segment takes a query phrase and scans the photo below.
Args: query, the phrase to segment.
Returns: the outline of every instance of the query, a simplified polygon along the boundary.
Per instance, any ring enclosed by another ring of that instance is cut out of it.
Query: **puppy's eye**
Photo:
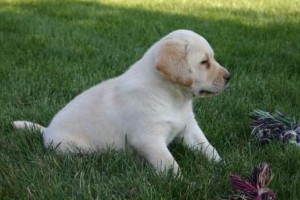
[[[203,60],[201,63],[201,65],[207,65],[208,64],[208,60]]]
[[[210,68],[210,64],[208,60],[204,60],[201,62],[201,66],[205,66],[206,69]]]

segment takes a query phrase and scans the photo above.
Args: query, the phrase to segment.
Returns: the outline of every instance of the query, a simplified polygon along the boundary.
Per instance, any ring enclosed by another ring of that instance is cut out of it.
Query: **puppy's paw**
[[[210,153],[208,155],[209,160],[213,161],[214,162],[218,162],[222,161],[222,160],[218,153],[215,149],[212,149]]]

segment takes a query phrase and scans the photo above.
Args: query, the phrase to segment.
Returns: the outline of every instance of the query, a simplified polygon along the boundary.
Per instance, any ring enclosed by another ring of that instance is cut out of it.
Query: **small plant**
[[[295,144],[300,147],[300,123],[277,111],[271,114],[271,113],[260,110],[255,110],[249,115],[252,120],[251,125],[252,130],[251,134],[257,139],[264,144],[274,140],[286,143],[290,143]]]

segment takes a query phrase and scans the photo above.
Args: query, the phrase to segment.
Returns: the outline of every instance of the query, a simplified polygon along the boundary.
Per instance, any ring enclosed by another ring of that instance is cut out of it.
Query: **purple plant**
[[[252,120],[251,123],[252,132],[250,133],[257,139],[264,144],[269,142],[273,140],[282,142],[287,143],[291,143],[300,146],[300,123],[277,111],[271,113],[259,110],[255,110],[249,115]]]
[[[231,193],[228,198],[225,199],[230,200],[276,200],[276,196],[274,192],[270,189],[267,187],[270,182],[272,178],[271,171],[269,165],[266,163],[261,163],[254,169],[250,177],[244,179],[240,177],[241,176],[235,174],[231,174],[229,175],[231,180],[232,188],[232,189]]]

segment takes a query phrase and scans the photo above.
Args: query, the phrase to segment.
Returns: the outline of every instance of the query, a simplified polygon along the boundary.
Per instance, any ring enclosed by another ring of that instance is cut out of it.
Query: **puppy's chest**
[[[168,121],[168,125],[170,126],[170,130],[167,134],[166,140],[168,145],[179,133],[181,133],[185,130],[186,126],[186,121],[187,117],[181,113],[173,113]]]

